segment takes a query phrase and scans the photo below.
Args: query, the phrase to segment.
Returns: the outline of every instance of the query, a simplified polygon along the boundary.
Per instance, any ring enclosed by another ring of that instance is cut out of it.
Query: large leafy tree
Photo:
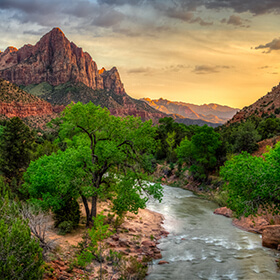
[[[264,155],[264,158],[252,156],[246,152],[241,153],[225,163],[221,170],[220,174],[225,181],[224,189],[227,190],[229,197],[228,203],[231,209],[235,211],[238,216],[243,215],[247,216],[251,214],[257,214],[260,207],[271,209],[275,213],[279,212],[280,206],[280,144],[277,144],[275,149]]]
[[[111,197],[114,204],[114,209],[119,213],[126,211],[137,212],[138,208],[143,208],[148,198],[145,194],[160,199],[162,194],[161,186],[157,184],[153,185],[148,183],[147,172],[151,171],[151,154],[155,146],[154,136],[156,131],[151,122],[143,122],[139,119],[131,116],[123,118],[112,116],[108,110],[96,106],[90,102],[85,105],[78,103],[67,106],[63,113],[59,136],[61,140],[67,143],[67,149],[50,156],[45,156],[30,164],[25,177],[25,186],[29,191],[32,197],[39,199],[43,198],[44,205],[58,209],[67,199],[81,197],[86,211],[87,219],[87,225],[91,224],[92,217],[96,217],[98,197],[105,195]],[[87,202],[89,198],[92,206]]]

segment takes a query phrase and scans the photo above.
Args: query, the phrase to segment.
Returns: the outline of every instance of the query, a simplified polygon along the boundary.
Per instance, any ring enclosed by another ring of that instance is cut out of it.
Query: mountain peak
[[[102,69],[101,68],[98,72],[100,75],[104,73],[105,71],[106,73],[106,70],[103,66]]]
[[[70,44],[70,42],[66,37],[65,35],[60,28],[56,27],[54,28],[43,36],[37,44],[39,43],[46,44],[46,41],[50,41],[53,44],[57,43],[62,41],[63,42],[67,44]]]
[[[18,49],[12,46],[8,46],[10,47],[7,47],[5,51],[4,52],[4,53],[8,53],[17,52],[18,50]]]
[[[18,50],[16,48],[10,47],[3,53],[0,54],[0,77],[19,85],[38,84],[45,82],[55,86],[69,82],[73,82],[82,83],[95,90],[104,89],[113,91],[118,94],[126,94],[118,72],[115,67],[108,71],[103,69],[99,72],[96,64],[88,53],[83,52],[82,48],[77,47],[75,44],[70,42],[60,28],[55,27],[41,38],[34,46],[30,45],[26,45]]]
[[[61,35],[65,37],[65,35],[62,30],[58,27],[54,27],[48,34],[59,35]]]

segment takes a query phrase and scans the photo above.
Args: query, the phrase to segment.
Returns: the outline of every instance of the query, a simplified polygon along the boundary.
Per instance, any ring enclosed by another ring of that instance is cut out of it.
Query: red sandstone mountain
[[[124,94],[124,89],[117,70],[114,66],[109,72],[104,69],[100,75],[96,63],[92,60],[91,56],[66,38],[63,32],[59,28],[55,28],[43,36],[35,46],[29,44],[24,46],[18,50],[13,47],[9,47],[2,53],[0,53],[0,76],[5,79],[19,85],[38,84],[45,82],[55,86],[69,81],[80,82],[93,89],[111,89],[120,94]]]
[[[152,119],[155,121],[167,115],[154,109],[144,102],[136,100],[126,94],[117,69],[114,67],[108,71],[103,68],[99,71],[96,64],[92,59],[91,56],[66,38],[63,32],[59,28],[55,28],[40,39],[35,45],[25,45],[18,50],[13,47],[8,47],[4,52],[0,53],[0,77],[21,86],[26,90],[35,93],[34,87],[36,87],[36,94],[55,105],[62,105],[66,105],[73,101],[86,103],[90,101],[107,108],[115,115],[123,116],[128,115],[141,116],[143,120]],[[60,87],[59,96],[55,96],[58,90]]]
[[[273,87],[271,91],[269,92],[264,96],[259,99],[254,103],[249,106],[244,107],[244,108],[234,115],[232,119],[227,122],[231,123],[240,122],[244,120],[245,120],[251,116],[254,115],[261,117],[268,116],[272,114],[279,118],[280,118],[280,84],[277,86]]]
[[[220,124],[224,123],[234,115],[239,109],[229,107],[211,103],[212,104],[197,105],[189,103],[179,102],[175,102],[160,98],[156,100],[152,100],[148,98],[144,98],[143,100],[156,109],[168,114],[178,114],[184,117],[184,118],[188,118],[198,120],[198,119],[214,123]]]

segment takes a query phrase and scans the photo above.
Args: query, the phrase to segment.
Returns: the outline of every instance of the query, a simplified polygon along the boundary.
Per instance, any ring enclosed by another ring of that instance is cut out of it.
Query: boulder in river
[[[269,225],[271,226],[267,226],[263,229],[262,236],[262,245],[265,247],[276,249],[277,249],[279,244],[280,244],[280,225]]]

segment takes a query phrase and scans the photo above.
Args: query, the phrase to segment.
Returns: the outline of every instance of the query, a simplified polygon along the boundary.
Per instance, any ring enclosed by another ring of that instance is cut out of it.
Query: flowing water
[[[168,261],[170,264],[158,265],[158,260],[151,265],[149,272],[148,280],[171,279],[176,280],[185,279],[189,280],[204,279],[235,279],[258,280],[280,279],[280,275],[277,271],[277,267],[275,263],[275,257],[280,257],[276,251],[265,248],[261,246],[261,236],[256,234],[245,232],[231,225],[231,219],[218,215],[213,214],[214,209],[218,207],[215,203],[204,200],[199,198],[190,192],[182,189],[164,186],[164,196],[161,204],[153,201],[149,203],[147,208],[156,212],[163,214],[165,218],[164,225],[165,229],[170,233],[168,237],[161,239],[158,246],[162,251],[163,260]]]

